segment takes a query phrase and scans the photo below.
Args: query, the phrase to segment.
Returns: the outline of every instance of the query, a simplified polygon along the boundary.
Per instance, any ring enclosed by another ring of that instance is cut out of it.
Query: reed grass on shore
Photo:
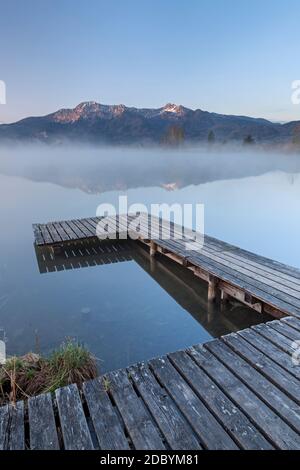
[[[8,403],[14,403],[18,400],[22,400],[42,393],[53,392],[58,388],[73,383],[80,385],[85,381],[94,378],[98,376],[97,366],[95,357],[86,349],[81,345],[73,341],[69,340],[64,343],[48,357],[44,357],[38,354],[30,353],[20,357],[10,357],[5,364],[0,367],[0,405]]]

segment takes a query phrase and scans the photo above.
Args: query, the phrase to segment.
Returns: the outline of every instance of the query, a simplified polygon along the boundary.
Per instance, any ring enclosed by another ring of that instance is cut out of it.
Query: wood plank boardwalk
[[[169,449],[179,450],[212,449],[300,449],[300,366],[292,363],[293,341],[300,340],[300,320],[293,317],[286,317],[240,331],[212,341],[123,369],[111,372],[102,377],[84,383],[80,391],[75,384],[57,390],[53,396],[49,393],[28,399],[28,405],[18,402],[16,407],[6,406],[0,408],[0,449],[68,449],[81,450],[98,449],[107,450],[152,449],[156,450]]]
[[[267,313],[277,318],[288,315],[300,318],[300,270],[250,252],[208,236],[201,236],[195,232],[146,214],[128,215],[105,218],[106,223],[104,237],[110,238],[116,231],[117,236],[122,239],[129,233],[134,239],[148,245],[151,255],[159,254],[167,257],[191,270],[194,274],[208,283],[208,297],[212,302],[219,294],[225,303],[228,296],[233,297],[259,312]],[[77,241],[97,238],[97,225],[103,222],[103,218],[89,218],[44,224],[37,224],[33,226],[36,247],[45,246],[63,246]]]

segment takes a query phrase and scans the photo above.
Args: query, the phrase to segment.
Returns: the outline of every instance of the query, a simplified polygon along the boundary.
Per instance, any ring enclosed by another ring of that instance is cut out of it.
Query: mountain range
[[[143,108],[127,107],[123,105],[105,105],[94,102],[84,102],[72,109],[61,109],[45,116],[37,117],[29,117],[14,123],[0,125],[0,144],[9,141],[18,141],[56,143],[67,142],[86,142],[94,144],[146,145],[161,144],[197,143],[210,142],[224,143],[229,142],[255,142],[263,144],[288,144],[299,140],[300,130],[300,120],[282,124],[269,121],[265,119],[244,116],[226,115],[209,112],[199,109],[193,110],[180,105],[170,103],[160,108]]]

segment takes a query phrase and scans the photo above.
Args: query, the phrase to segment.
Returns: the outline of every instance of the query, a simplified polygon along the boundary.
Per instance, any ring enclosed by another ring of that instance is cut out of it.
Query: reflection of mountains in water
[[[197,185],[224,179],[237,179],[245,177],[256,176],[272,171],[284,171],[291,174],[300,172],[300,159],[298,155],[241,152],[219,153],[204,150],[164,152],[158,151],[116,151],[107,149],[86,151],[54,149],[50,152],[39,147],[39,150],[27,151],[7,152],[0,160],[0,172],[7,175],[23,177],[35,182],[48,182],[68,188],[79,189],[87,193],[95,194],[115,190],[119,191],[144,187],[161,187],[168,191],[173,191],[191,185]]]

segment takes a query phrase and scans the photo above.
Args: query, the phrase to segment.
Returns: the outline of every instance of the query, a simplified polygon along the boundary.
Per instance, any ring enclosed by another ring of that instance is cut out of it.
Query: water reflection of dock
[[[112,241],[104,240],[100,241],[95,238],[70,243],[59,246],[35,246],[36,255],[39,268],[41,274],[59,272],[64,270],[79,269],[129,261],[134,261],[150,276],[186,311],[193,316],[198,323],[214,338],[229,332],[236,331],[245,325],[249,326],[252,322],[244,316],[249,316],[249,310],[240,308],[236,314],[227,307],[220,316],[220,306],[207,302],[205,283],[200,282],[191,272],[167,259],[160,257],[150,257],[146,247],[141,243],[136,243],[129,240]],[[255,324],[256,317],[252,320]]]
[[[39,268],[41,274],[52,272],[90,267],[107,264],[117,263],[132,260],[132,246],[130,242],[122,241],[123,242],[99,241],[97,238],[81,241],[66,243],[61,246],[39,246],[35,245],[35,250]]]

